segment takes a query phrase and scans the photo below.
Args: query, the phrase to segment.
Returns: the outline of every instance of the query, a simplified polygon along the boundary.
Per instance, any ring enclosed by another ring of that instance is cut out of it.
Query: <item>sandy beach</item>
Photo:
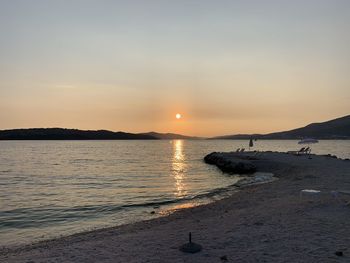
[[[257,155],[252,161],[259,171],[273,173],[278,179],[271,183],[245,187],[228,198],[203,206],[180,210],[171,215],[133,224],[88,232],[11,249],[1,249],[0,254],[0,262],[25,262],[29,263],[50,262],[350,262],[350,206],[345,203],[350,200],[350,196],[340,195],[337,200],[331,195],[331,191],[350,191],[350,161],[324,156],[296,156],[292,154],[265,152]],[[187,242],[189,232],[192,232],[193,241],[203,246],[201,253],[187,254],[180,251],[178,247]],[[320,190],[322,194],[315,196],[304,195],[300,200],[301,189],[311,189]],[[245,156],[253,154],[247,152]]]

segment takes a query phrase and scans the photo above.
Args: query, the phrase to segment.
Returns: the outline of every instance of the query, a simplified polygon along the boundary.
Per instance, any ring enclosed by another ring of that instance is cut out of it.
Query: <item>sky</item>
[[[189,135],[210,136],[243,133],[263,133],[286,130],[350,114],[350,1],[344,0],[240,0],[175,0],[127,0],[123,1],[91,0],[0,0],[0,129],[43,127],[59,127],[85,129],[106,129],[115,131],[138,132],[156,131],[181,133]],[[181,113],[182,119],[175,119],[175,113]]]

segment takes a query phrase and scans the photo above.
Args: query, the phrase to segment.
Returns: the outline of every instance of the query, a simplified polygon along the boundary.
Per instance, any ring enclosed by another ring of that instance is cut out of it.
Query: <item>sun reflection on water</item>
[[[185,160],[185,156],[183,152],[183,140],[176,140],[174,141],[173,142],[173,149],[172,170],[172,174],[175,180],[175,189],[174,193],[176,197],[182,197],[186,195],[187,194],[186,185],[184,181],[185,177],[185,171],[186,167]]]

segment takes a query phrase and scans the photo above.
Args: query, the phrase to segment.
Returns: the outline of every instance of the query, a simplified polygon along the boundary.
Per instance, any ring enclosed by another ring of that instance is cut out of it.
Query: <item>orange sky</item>
[[[86,129],[107,129],[116,131],[139,132],[153,131],[182,133],[190,135],[207,136],[241,133],[264,133],[295,128],[317,121],[322,121],[350,114],[350,93],[348,73],[350,57],[350,35],[347,28],[350,23],[350,2],[338,0],[282,1],[148,1],[95,1],[90,2],[74,1],[69,6],[60,1],[53,1],[48,4],[42,1],[14,1],[1,3],[0,16],[0,129],[39,127],[60,127]],[[176,120],[175,113],[183,114],[182,120]]]

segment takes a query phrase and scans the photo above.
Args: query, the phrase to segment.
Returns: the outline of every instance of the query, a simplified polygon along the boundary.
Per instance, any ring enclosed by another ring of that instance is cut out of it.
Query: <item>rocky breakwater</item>
[[[215,165],[222,171],[226,173],[237,174],[253,174],[257,169],[255,165],[250,161],[245,159],[242,159],[239,155],[235,155],[231,153],[213,152],[204,157],[204,160],[206,163]]]
[[[264,183],[273,181],[276,179],[272,173],[261,172],[257,172],[257,168],[253,161],[249,160],[250,156],[248,155],[240,155],[235,153],[212,152],[204,157],[204,161],[209,164],[216,165],[222,172],[242,176],[242,178],[234,185],[237,187],[242,187],[251,185]]]

